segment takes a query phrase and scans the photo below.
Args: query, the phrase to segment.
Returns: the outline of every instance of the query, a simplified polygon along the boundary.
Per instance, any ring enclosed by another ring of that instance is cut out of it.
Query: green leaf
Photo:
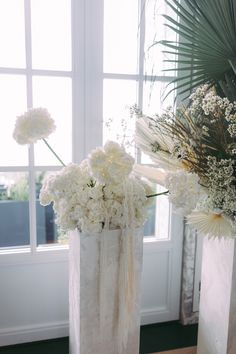
[[[172,16],[164,15],[166,25],[169,29],[179,36],[180,42],[163,40],[155,43],[154,45],[162,45],[172,50],[164,50],[165,54],[178,55],[176,59],[167,59],[166,62],[173,66],[169,69],[164,71],[171,72],[175,71],[180,73],[188,69],[190,73],[182,78],[178,78],[171,81],[171,84],[176,84],[176,88],[181,93],[188,92],[194,86],[208,82],[212,85],[219,87],[219,82],[226,86],[227,90],[234,90],[236,79],[236,0],[182,0],[180,5],[178,0],[166,0],[167,5],[176,15],[179,19],[179,23]]]

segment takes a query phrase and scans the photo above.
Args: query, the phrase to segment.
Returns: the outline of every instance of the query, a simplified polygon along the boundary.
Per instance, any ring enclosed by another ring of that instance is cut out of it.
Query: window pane
[[[156,220],[155,224],[156,232],[156,237],[161,240],[170,238],[169,237],[169,225],[170,209],[170,205],[168,197],[169,196],[164,195],[156,197]],[[166,188],[165,188],[161,186],[157,185],[156,189],[156,193],[160,193],[166,191]]]
[[[165,99],[167,92],[172,89],[173,85],[167,86],[167,83],[158,81],[153,82],[149,81],[144,82],[143,99],[143,110],[144,114],[152,116],[156,114],[162,114],[168,106],[174,106],[174,98],[175,96],[173,92],[169,94]],[[142,163],[147,164],[152,163],[152,160],[146,155],[142,152]]]
[[[54,173],[56,172],[36,172],[36,182],[35,180],[36,187],[36,209],[37,231],[37,245],[42,245],[55,243],[59,242],[60,244],[64,239],[63,237],[64,235],[57,227],[55,223],[55,215],[53,209],[53,205],[44,206],[40,205],[39,199],[39,195],[43,180],[47,173]]]
[[[153,198],[153,202],[151,206],[149,206],[148,211],[148,218],[144,226],[144,236],[149,237],[154,237],[160,240],[169,239],[169,218],[170,206],[169,201],[167,196],[163,195],[164,196],[158,196]],[[160,193],[165,191],[166,189],[159,185],[154,184],[153,187],[156,193]]]
[[[0,173],[0,247],[5,247],[20,246],[29,245],[29,207],[28,198],[29,194],[28,181],[28,174],[15,172],[11,173],[3,172],[5,173]]]
[[[71,12],[70,5],[71,1],[67,0],[31,0],[32,24],[32,58],[33,68],[42,69],[67,70],[71,70]]]
[[[147,214],[147,219],[144,225],[144,236],[147,237],[154,237],[156,233],[156,224],[155,220],[156,212],[156,201],[153,197],[152,200],[152,204],[148,207]],[[153,190],[155,190],[156,185],[153,185]]]
[[[163,113],[165,109],[169,106],[174,106],[174,92],[170,93],[166,98],[167,93],[171,90],[173,86],[169,85],[167,86],[168,83],[164,82],[157,81],[153,82],[148,81],[144,83],[143,104],[143,111],[146,115],[150,115],[159,114]]]
[[[171,30],[164,25],[166,21],[162,15],[167,14],[173,18],[177,18],[173,12],[164,0],[150,0],[146,2],[145,11],[145,27],[146,25],[145,34],[145,74],[150,75],[160,75],[164,76],[167,74],[161,70],[173,67],[173,64],[169,64],[163,61],[169,59],[174,59],[173,55],[163,53],[164,47],[163,45],[159,44],[152,46],[154,42],[162,40],[175,40],[176,36]],[[171,75],[168,72],[167,75]]]
[[[138,27],[138,0],[105,0],[104,3],[104,71],[111,73],[136,73],[137,69]]]
[[[16,119],[16,116],[21,115],[26,109],[26,84],[24,76],[8,75],[0,75],[0,92],[1,102],[0,106],[1,126],[1,130],[2,132],[0,142],[0,166],[20,166],[28,164],[28,150],[26,146],[21,146],[16,143],[12,136]]]
[[[174,106],[174,93],[172,93],[165,98],[167,93],[171,88],[171,86],[166,87],[168,83],[162,82],[155,81],[157,82],[147,82],[144,84],[143,107],[143,112],[147,115],[151,115],[159,114],[163,113],[168,106]],[[150,235],[155,235],[156,238],[160,240],[167,239],[169,238],[169,218],[170,206],[169,201],[166,195],[155,197],[155,201],[150,213],[150,217],[148,221],[149,229],[151,226],[155,229],[155,233]],[[145,164],[151,164],[152,160],[146,155],[142,153],[141,162]],[[156,185],[156,193],[160,193],[166,190],[166,189],[159,185]]]
[[[33,97],[34,107],[43,107],[47,108],[56,124],[56,130],[48,139],[48,141],[52,147],[62,160],[65,163],[71,162],[72,158],[72,128],[71,79],[67,78],[49,77],[33,77]],[[48,166],[49,165],[60,165],[60,163],[46,146],[43,141],[38,141],[35,145],[35,164]]]
[[[0,0],[0,46],[1,50],[0,61],[0,67],[16,67],[20,68],[25,67],[25,38],[24,15],[24,0]]]
[[[130,107],[134,105],[136,101],[136,87],[137,85],[135,81],[123,80],[104,80],[104,100],[103,105],[104,109],[103,118],[104,122],[103,129],[103,141],[112,140],[124,145],[130,153],[134,154],[134,145],[133,138],[135,126],[135,119],[130,117]]]

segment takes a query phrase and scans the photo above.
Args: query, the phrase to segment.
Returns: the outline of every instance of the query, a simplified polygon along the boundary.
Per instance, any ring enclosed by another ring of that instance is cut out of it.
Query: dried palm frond
[[[208,235],[209,238],[224,237],[232,237],[232,227],[231,220],[225,216],[222,212],[211,212],[193,211],[187,218],[187,223],[198,229],[198,231],[204,235]]]

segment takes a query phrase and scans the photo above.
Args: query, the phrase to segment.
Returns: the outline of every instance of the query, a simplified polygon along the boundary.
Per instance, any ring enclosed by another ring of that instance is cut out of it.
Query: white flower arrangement
[[[77,228],[81,231],[86,232],[100,232],[104,229],[114,229],[127,227],[132,228],[140,227],[144,222],[146,218],[146,214],[145,210],[150,200],[145,196],[151,192],[149,185],[145,183],[138,178],[131,174],[134,162],[133,158],[126,153],[124,149],[114,142],[107,142],[103,148],[99,148],[91,152],[87,160],[84,160],[80,165],[74,164],[70,164],[54,175],[50,175],[44,180],[40,195],[40,201],[42,205],[47,205],[53,202],[54,209],[57,215],[57,222],[64,231],[71,230]],[[132,212],[132,218],[128,215]]]
[[[146,210],[153,192],[149,184],[143,181],[132,173],[134,163],[134,159],[126,152],[124,148],[115,142],[109,141],[105,145],[92,151],[86,160],[82,161],[80,165],[71,163],[66,167],[45,139],[55,130],[55,125],[53,120],[47,110],[43,108],[36,108],[30,110],[23,115],[18,117],[16,123],[13,136],[19,144],[30,144],[42,139],[58,159],[64,166],[59,172],[49,175],[44,179],[40,193],[40,203],[45,206],[51,203],[57,216],[56,222],[64,232],[77,228],[82,232],[100,232],[104,229],[130,228],[134,230],[142,225],[146,219]]]
[[[235,236],[236,226],[236,102],[230,102],[228,98],[218,96],[213,89],[206,85],[202,85],[190,97],[190,104],[188,108],[178,108],[174,114],[171,108],[162,116],[149,117],[144,115],[136,109],[137,118],[136,141],[141,150],[150,156],[161,173],[161,183],[169,189],[170,199],[174,206],[186,216],[188,221],[201,232],[211,237],[221,237]],[[155,178],[154,168],[146,173]],[[160,173],[155,174],[159,177]]]
[[[106,245],[108,240],[106,232],[102,233],[103,230],[121,229],[117,254],[118,270],[116,277],[119,283],[116,302],[119,313],[117,324],[117,334],[118,352],[122,354],[127,346],[129,322],[136,310],[134,298],[136,279],[135,261],[136,251],[134,239],[136,235],[136,229],[141,227],[145,223],[147,212],[147,207],[150,202],[149,197],[153,196],[149,185],[133,174],[134,159],[127,153],[124,148],[115,142],[109,141],[102,147],[96,149],[91,152],[87,159],[78,164],[71,163],[66,167],[45,139],[54,129],[54,125],[47,111],[42,109],[34,109],[17,118],[14,136],[21,144],[31,144],[41,138],[64,166],[59,172],[49,175],[44,179],[40,193],[40,203],[45,206],[53,203],[53,207],[57,217],[56,222],[62,231],[78,230],[91,236],[95,233],[99,233],[99,274],[98,278],[99,290],[99,319],[101,328],[104,327],[105,318],[103,301],[106,296],[106,289],[104,285],[104,278],[106,273],[107,261],[109,249]]]

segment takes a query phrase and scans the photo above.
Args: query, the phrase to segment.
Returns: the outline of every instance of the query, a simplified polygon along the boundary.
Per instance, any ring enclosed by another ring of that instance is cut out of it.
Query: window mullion
[[[149,81],[169,82],[175,78],[174,76],[159,76],[143,75],[143,68],[144,64],[142,64],[140,68],[138,65],[138,74],[132,74],[112,73],[104,73],[103,76],[106,79],[113,79],[124,80]],[[142,57],[139,59],[139,63],[142,59],[144,63],[144,53],[140,55]]]
[[[138,72],[139,76],[138,83],[138,89],[137,102],[138,108],[142,110],[143,104],[143,93],[144,73],[144,64],[145,54],[144,50],[145,42],[145,8],[146,0],[140,0],[139,5],[139,42],[138,51],[139,49],[138,58]],[[141,161],[141,153],[140,149],[136,149],[136,160],[139,164]]]
[[[85,56],[84,52],[85,48],[85,0],[78,1],[76,0],[71,0],[71,27],[72,49],[72,155],[73,161],[78,163],[84,158],[85,154],[85,82]]]
[[[85,150],[86,155],[97,146],[102,145],[103,125],[103,29],[104,7],[104,0],[99,0],[95,1],[91,0],[86,0],[85,3],[85,75],[85,136],[86,143]]]
[[[139,8],[140,6],[139,13],[140,13],[139,18],[139,43],[138,64],[138,71],[139,75],[138,86],[138,101],[137,103],[139,108],[142,109],[143,101],[143,94],[144,68],[144,61],[145,55],[144,51],[145,39],[145,8],[146,0],[140,0]]]
[[[26,79],[27,101],[27,107],[32,109],[33,105],[32,68],[32,50],[31,27],[31,0],[25,0],[25,39],[26,61]],[[36,218],[36,205],[35,182],[34,157],[34,147],[32,143],[29,147],[29,214],[30,226],[30,245],[32,253],[36,253],[37,243]]]

